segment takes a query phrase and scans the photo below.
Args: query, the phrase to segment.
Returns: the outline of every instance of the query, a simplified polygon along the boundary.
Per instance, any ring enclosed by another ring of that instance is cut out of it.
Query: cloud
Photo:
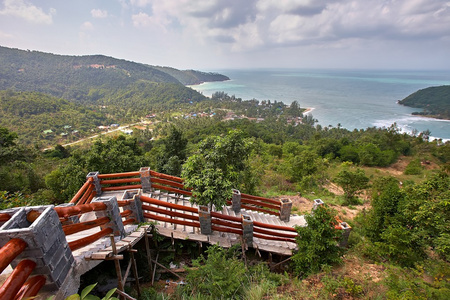
[[[106,10],[96,9],[92,9],[91,12],[92,17],[97,18],[106,18],[108,16],[108,12]]]
[[[86,31],[92,31],[94,28],[93,24],[91,22],[88,21],[84,22],[81,26],[81,30]]]
[[[49,13],[45,13],[42,9],[27,2],[23,0],[5,0],[3,9],[0,10],[0,15],[12,16],[22,18],[30,22],[40,24],[52,24],[53,21],[52,16],[56,13],[55,9],[51,8]]]
[[[244,51],[274,47],[314,45],[333,48],[353,44],[348,41],[374,41],[412,39],[448,39],[450,35],[450,3],[446,0],[367,0],[363,1],[351,0],[232,0],[225,1],[215,0],[166,0],[162,1],[134,0],[130,2],[136,7],[142,7],[144,11],[132,15],[133,25],[141,28],[159,26],[167,31],[180,29],[187,37],[197,39],[205,44],[211,42],[221,44],[233,51]]]
[[[150,0],[131,0],[130,2],[132,6],[139,7],[145,7],[149,5],[152,1]]]
[[[171,21],[164,17],[166,16],[161,15],[151,16],[145,13],[141,12],[140,13],[132,15],[132,21],[134,26],[138,28],[153,28],[157,27],[162,30],[166,32],[166,27],[170,22]]]

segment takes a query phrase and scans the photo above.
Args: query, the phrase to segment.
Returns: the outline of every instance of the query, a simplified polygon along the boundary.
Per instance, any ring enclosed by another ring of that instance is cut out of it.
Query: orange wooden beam
[[[14,269],[10,275],[4,283],[0,288],[0,299],[5,300],[14,300],[15,297],[24,284],[27,279],[36,266],[35,262],[31,260],[25,259],[20,262]]]
[[[21,253],[22,253],[27,246],[27,243],[21,239],[16,238],[9,240],[0,250],[0,273],[2,273],[5,268]]]

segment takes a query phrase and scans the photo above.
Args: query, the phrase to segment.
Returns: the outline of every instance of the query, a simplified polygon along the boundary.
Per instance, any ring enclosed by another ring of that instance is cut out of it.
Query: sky
[[[100,54],[153,65],[169,66],[181,69],[217,70],[243,68],[332,68],[365,69],[450,69],[450,0],[212,0],[80,0],[72,1],[50,0],[0,0],[0,45],[13,48],[34,50],[66,55],[83,55]]]

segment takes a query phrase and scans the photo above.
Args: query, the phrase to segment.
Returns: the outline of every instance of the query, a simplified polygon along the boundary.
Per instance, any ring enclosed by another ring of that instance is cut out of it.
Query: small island
[[[435,118],[440,119],[445,119],[450,120],[450,85],[445,85],[443,86],[431,87],[419,90],[412,94],[402,100],[398,101],[399,104],[411,107],[424,109],[420,112],[413,112],[413,115],[418,115],[422,116]]]

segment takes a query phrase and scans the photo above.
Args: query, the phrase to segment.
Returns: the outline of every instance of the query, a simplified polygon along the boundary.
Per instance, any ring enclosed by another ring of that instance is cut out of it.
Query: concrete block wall
[[[102,195],[102,191],[100,181],[98,177],[99,173],[98,171],[94,172],[89,172],[86,177],[87,181],[90,178],[94,179],[93,180],[93,184],[94,184],[97,197],[98,197]]]
[[[113,229],[113,234],[116,236],[125,237],[125,233],[124,226],[122,221],[122,217],[120,214],[120,210],[117,202],[117,198],[114,196],[110,197],[99,197],[92,201],[95,202],[101,202],[106,203],[107,209],[103,211],[95,211],[96,219],[101,218],[106,216],[110,218],[110,222],[106,224],[101,226],[101,229],[107,228],[109,227]]]
[[[23,259],[33,259],[37,264],[33,274],[39,274],[47,276],[46,289],[57,289],[61,286],[70,270],[74,265],[74,259],[71,251],[68,245],[58,216],[54,209],[53,205],[47,206],[23,207],[18,210],[9,221],[2,225],[0,229],[0,246],[5,245],[10,239],[19,238],[25,241],[28,246],[11,264],[13,268]],[[30,223],[26,217],[31,210],[37,211],[41,214],[34,222]]]
[[[140,189],[134,189],[132,190],[126,190],[123,195],[122,200],[131,200],[129,205],[125,207],[124,206],[124,210],[129,209],[133,211],[133,213],[132,218],[133,218],[139,223],[145,222],[145,220],[143,214],[142,206],[142,202],[140,201],[141,191]]]
[[[201,234],[203,234],[208,235],[212,233],[211,224],[211,217],[210,210],[208,206],[199,206],[198,209],[199,218]]]
[[[281,199],[280,214],[280,220],[282,221],[289,222],[291,213],[292,205],[292,201],[289,199]]]
[[[243,238],[247,245],[248,246],[252,246],[253,244],[253,221],[250,216],[246,214],[242,214],[242,224],[243,234]]]
[[[241,194],[239,190],[235,189],[233,189],[232,192],[232,209],[235,213],[239,213],[241,209]]]
[[[140,177],[141,181],[142,189],[144,193],[150,193],[151,191],[150,171],[150,168],[148,167],[141,167],[139,173],[140,171]]]

